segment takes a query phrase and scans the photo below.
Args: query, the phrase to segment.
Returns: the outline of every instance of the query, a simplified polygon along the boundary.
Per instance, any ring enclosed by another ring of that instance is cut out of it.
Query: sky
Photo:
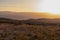
[[[40,0],[0,0],[0,10],[13,11],[19,11],[26,12],[27,11],[28,12],[33,11],[31,12],[35,11],[36,6]]]
[[[0,0],[0,11],[10,11],[23,12],[47,12],[55,14],[59,14],[60,12],[60,0]]]

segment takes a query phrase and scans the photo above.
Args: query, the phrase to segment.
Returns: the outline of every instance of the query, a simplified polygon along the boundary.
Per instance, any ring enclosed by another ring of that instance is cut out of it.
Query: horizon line
[[[1,12],[36,12],[34,11],[0,11]],[[38,13],[49,13],[47,12],[39,12],[35,11]]]

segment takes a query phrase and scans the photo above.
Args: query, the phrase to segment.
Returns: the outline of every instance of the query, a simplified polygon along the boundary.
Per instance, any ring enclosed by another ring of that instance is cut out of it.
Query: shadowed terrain
[[[60,40],[60,20],[59,22],[60,19],[47,19],[43,18],[39,19],[35,19],[23,20],[16,20],[5,18],[0,18],[0,40]]]

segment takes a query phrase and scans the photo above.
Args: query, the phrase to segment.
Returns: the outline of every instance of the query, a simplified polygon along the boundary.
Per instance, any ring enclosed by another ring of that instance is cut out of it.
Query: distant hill
[[[5,11],[0,11],[0,17],[12,19],[19,20],[23,20],[32,19],[45,18],[55,18],[58,17],[56,18],[60,17],[60,14],[59,16],[55,16],[48,13],[42,12],[17,12]]]
[[[12,19],[6,18],[0,18],[0,23],[4,23],[13,24],[20,24],[20,22],[21,21]]]
[[[60,25],[60,19],[44,19],[46,18],[35,19],[23,20],[16,20],[5,18],[0,18],[0,23],[4,23],[17,24],[23,24],[36,25],[45,25],[50,24],[48,25],[53,24],[55,25],[58,24]]]
[[[47,24],[60,24],[60,19],[46,19],[43,18],[39,19],[33,19],[21,21],[24,23],[29,24],[36,24],[34,25],[38,24],[36,25]]]
[[[0,18],[0,20],[11,20],[13,19],[4,18]]]

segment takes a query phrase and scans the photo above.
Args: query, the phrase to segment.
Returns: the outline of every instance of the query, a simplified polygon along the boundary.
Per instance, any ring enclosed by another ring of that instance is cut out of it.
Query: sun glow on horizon
[[[46,12],[50,14],[56,15],[56,14],[60,15],[60,0],[25,0],[27,1],[23,0],[12,0],[14,1],[10,0],[0,0],[0,11],[9,11],[22,12]]]
[[[37,7],[37,11],[44,12],[48,12],[50,14],[57,15],[55,14],[59,15],[60,13],[60,0],[42,0],[41,3],[39,3]]]

